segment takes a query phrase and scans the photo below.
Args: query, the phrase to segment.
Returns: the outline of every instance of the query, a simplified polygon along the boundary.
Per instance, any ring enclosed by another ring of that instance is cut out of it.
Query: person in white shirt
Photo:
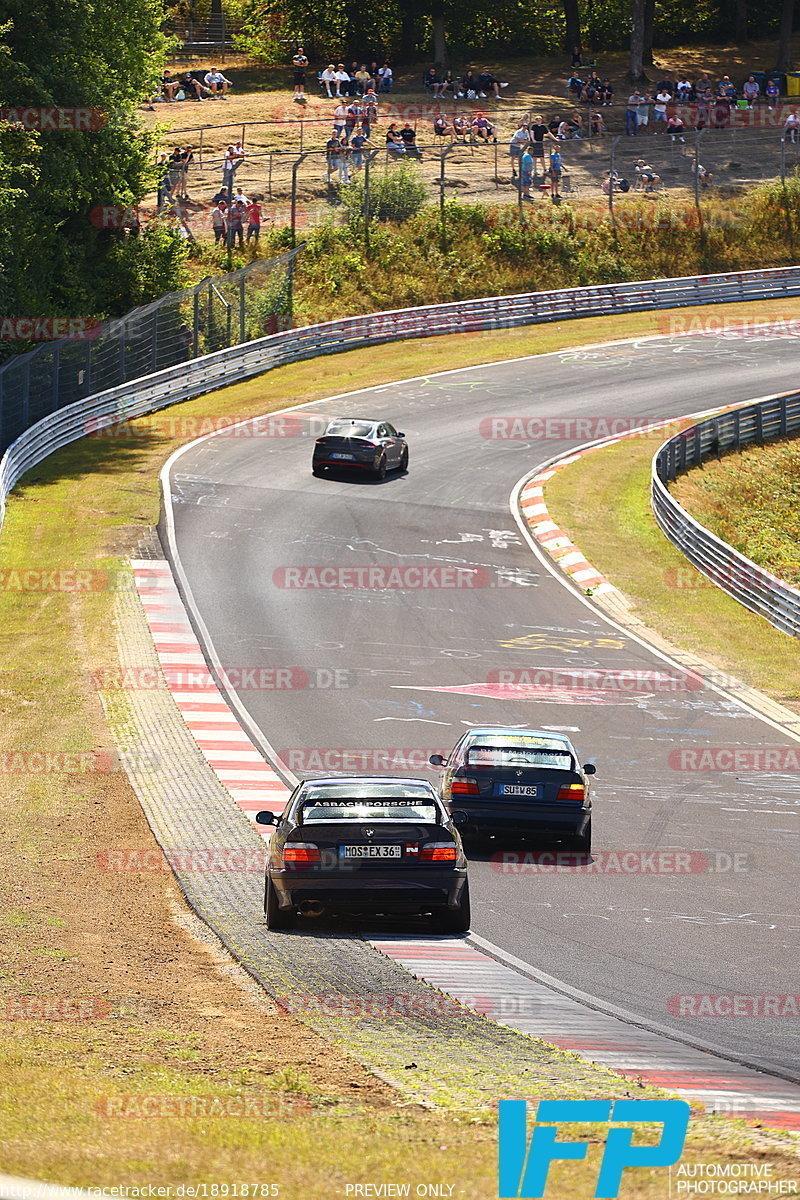
[[[662,90],[656,94],[654,104],[654,128],[653,132],[656,133],[659,123],[667,124],[667,106],[673,98],[669,92]]]
[[[347,108],[345,104],[341,103],[334,109],[334,135],[337,139],[341,138],[344,129],[346,124]]]
[[[227,90],[233,83],[214,67],[211,68],[204,78],[204,82],[211,92],[211,98],[215,100],[218,94],[223,99],[227,99]]]
[[[337,65],[335,74],[336,82],[336,96],[339,97],[343,94],[347,95],[349,89],[350,77],[344,68],[344,64],[341,63]]]
[[[785,121],[784,128],[784,133],[787,140],[794,144],[798,143],[798,131],[800,131],[800,115],[796,109],[793,109],[788,115]]]
[[[693,86],[691,81],[687,79],[678,80],[676,87],[677,97],[680,102],[687,103],[691,97]]]
[[[324,84],[328,98],[333,98],[335,93],[330,90],[333,87],[337,96],[340,94],[339,85],[337,78],[335,65],[331,63],[322,71],[319,77],[321,82]]]
[[[378,70],[378,74],[380,82],[380,92],[390,92],[393,82],[393,72],[391,67],[387,61]]]

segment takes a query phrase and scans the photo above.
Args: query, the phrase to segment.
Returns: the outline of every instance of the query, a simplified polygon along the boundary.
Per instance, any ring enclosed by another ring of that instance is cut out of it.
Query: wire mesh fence
[[[95,325],[81,325],[75,336],[48,342],[29,352],[9,359],[0,368],[0,453],[35,422],[80,399],[212,352],[274,333],[291,325],[292,276],[298,248],[273,259],[257,259],[242,269],[217,277],[208,277],[189,289],[169,294],[114,321]]]

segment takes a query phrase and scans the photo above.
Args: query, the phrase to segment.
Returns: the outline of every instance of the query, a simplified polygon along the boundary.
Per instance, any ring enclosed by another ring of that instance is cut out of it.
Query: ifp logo
[[[679,1100],[539,1101],[536,1120],[529,1143],[527,1133],[527,1102],[523,1100],[500,1100],[499,1105],[499,1198],[539,1198],[544,1196],[550,1164],[554,1161],[585,1159],[589,1145],[587,1141],[557,1141],[558,1125],[565,1123],[654,1123],[662,1126],[661,1138],[656,1145],[634,1146],[632,1128],[609,1128],[594,1197],[604,1199],[617,1197],[625,1167],[667,1167],[677,1162],[683,1150],[690,1114],[689,1103]]]

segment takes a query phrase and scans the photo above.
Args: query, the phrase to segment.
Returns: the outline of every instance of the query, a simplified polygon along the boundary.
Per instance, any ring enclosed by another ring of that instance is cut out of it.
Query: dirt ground
[[[264,200],[265,220],[279,227],[288,224],[292,165],[301,153],[309,154],[298,170],[298,227],[329,218],[337,203],[338,184],[328,179],[323,148],[331,132],[334,104],[322,95],[313,69],[309,71],[307,104],[294,104],[286,72],[230,61],[223,68],[234,84],[228,99],[156,104],[142,113],[143,123],[162,132],[161,147],[169,152],[177,144],[195,147],[195,163],[189,173],[189,225],[195,237],[210,236],[209,209],[222,180],[221,165],[226,146],[241,137],[249,156],[237,172],[236,183],[248,197]],[[520,119],[540,111],[547,120],[577,111],[566,90],[567,67],[549,60],[513,60],[491,69],[509,84],[499,99],[435,102],[425,95],[419,83],[425,63],[398,75],[392,95],[380,98],[380,117],[371,144],[379,151],[372,171],[392,170],[383,147],[387,124],[408,120],[415,127],[423,158],[415,164],[428,184],[432,201],[438,197],[443,145],[432,133],[433,116],[440,110],[450,121],[456,111],[471,118],[482,110],[494,124],[497,142],[454,144],[444,163],[446,197],[471,201],[514,203],[518,197],[508,150],[509,139]],[[663,133],[654,134],[652,122],[636,139],[624,137],[625,55],[602,56],[596,69],[613,80],[617,102],[601,110],[608,129],[605,136],[561,143],[565,169],[563,192],[576,202],[598,199],[602,179],[610,167],[613,142],[615,168],[633,181],[635,160],[643,156],[661,177],[660,190],[684,198],[693,194],[694,133],[687,134],[685,143],[673,142]],[[770,114],[763,106],[754,113],[740,114],[731,130],[705,130],[700,143],[700,161],[714,174],[714,188],[737,191],[780,174],[780,140],[786,109]],[[715,79],[726,72],[739,82],[750,69],[768,69],[773,62],[774,44],[762,43],[746,47],[690,48],[658,53],[649,74],[654,82],[664,70],[694,78],[704,69]],[[800,163],[800,146],[787,145],[786,166],[790,170]],[[205,65],[196,61],[176,63],[176,67]],[[587,123],[588,105],[577,106]]]

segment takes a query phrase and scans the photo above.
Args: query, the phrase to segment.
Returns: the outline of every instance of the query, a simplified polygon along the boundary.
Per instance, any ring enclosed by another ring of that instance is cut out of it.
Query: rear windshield
[[[410,800],[404,801],[367,800],[357,801],[348,801],[322,800],[304,802],[298,811],[298,818],[304,823],[339,821],[383,820],[398,821],[417,821],[435,823],[440,819],[435,804],[418,802]]]
[[[479,767],[542,767],[563,770],[572,770],[572,754],[562,748],[554,749],[543,747],[513,746],[492,746],[476,745],[469,749],[467,755],[467,765]]]
[[[367,438],[371,437],[374,427],[372,423],[362,421],[336,420],[329,425],[326,431],[327,436]]]
[[[441,817],[428,789],[417,784],[393,784],[385,787],[372,783],[362,785],[348,785],[346,790],[335,785],[311,787],[305,793],[297,815],[304,822],[343,820],[409,820],[436,822]]]

